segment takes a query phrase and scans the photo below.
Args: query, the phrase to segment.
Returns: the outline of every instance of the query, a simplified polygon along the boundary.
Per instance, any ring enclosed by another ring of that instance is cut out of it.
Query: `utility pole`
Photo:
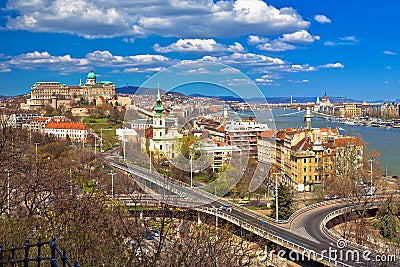
[[[115,173],[111,171],[107,174],[111,175],[111,195],[113,199],[114,197],[114,175],[118,174],[116,173]]]

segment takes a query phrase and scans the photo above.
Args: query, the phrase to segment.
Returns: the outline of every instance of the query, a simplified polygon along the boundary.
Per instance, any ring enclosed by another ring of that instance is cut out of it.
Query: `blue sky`
[[[29,93],[31,86],[37,81],[57,81],[74,86],[92,69],[97,75],[99,80],[112,80],[118,87],[126,85],[140,85],[157,72],[179,63],[216,62],[228,65],[241,71],[258,86],[266,96],[322,96],[325,91],[328,95],[348,97],[367,100],[400,98],[400,61],[398,1],[322,0],[293,1],[277,0],[270,1],[252,0],[212,1],[208,0],[51,0],[8,0],[0,2],[0,94],[9,95]]]

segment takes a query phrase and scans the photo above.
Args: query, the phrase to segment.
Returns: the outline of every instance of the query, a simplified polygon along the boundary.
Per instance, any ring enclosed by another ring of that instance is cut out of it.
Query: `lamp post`
[[[191,153],[190,158],[190,183],[192,189],[193,186],[193,156]]]
[[[215,223],[216,231],[216,241],[218,241],[218,209],[219,208],[215,207],[215,215],[216,219]]]
[[[370,192],[371,196],[373,194],[372,190],[373,178],[373,170],[372,166],[373,168],[372,162],[376,159],[371,159],[373,158],[369,159],[370,163]]]
[[[113,199],[114,197],[114,175],[118,174],[116,173],[115,173],[111,171],[112,172],[107,173],[110,175],[111,175],[111,195]]]
[[[126,144],[125,129],[123,129],[123,137],[122,135],[123,143],[123,159],[126,160],[126,151],[125,153],[126,149]]]
[[[69,169],[70,183],[70,192],[71,196],[73,193],[72,190],[73,192],[72,179],[72,171],[70,167]]]
[[[10,174],[11,170],[9,169],[4,170],[7,172],[7,213],[10,214]]]
[[[35,144],[36,148],[35,147],[36,155],[36,160],[38,156],[38,144],[40,144],[36,142]]]
[[[150,172],[152,172],[152,154],[150,149],[149,148],[149,153],[150,167]]]
[[[281,173],[274,173],[275,177],[275,198],[276,204],[275,202],[276,208],[276,222],[278,222],[278,214],[279,210],[278,205],[279,204],[278,201],[278,175]]]

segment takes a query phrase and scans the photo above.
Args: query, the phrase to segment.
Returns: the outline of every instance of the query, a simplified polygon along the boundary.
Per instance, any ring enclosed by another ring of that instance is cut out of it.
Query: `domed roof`
[[[87,76],[87,79],[95,79],[96,77],[95,73],[92,71],[90,71]]]

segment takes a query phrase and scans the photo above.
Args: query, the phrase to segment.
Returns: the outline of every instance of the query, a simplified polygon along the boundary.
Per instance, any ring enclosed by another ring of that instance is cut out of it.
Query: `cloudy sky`
[[[251,0],[82,0],[2,0],[0,6],[0,94],[11,95],[27,93],[35,81],[57,81],[74,86],[92,69],[97,75],[99,80],[111,80],[118,86],[133,85],[139,86],[154,74],[176,64],[191,62],[217,62],[236,68],[249,77],[262,91],[266,96],[322,96],[326,90],[328,95],[349,97],[368,100],[400,98],[400,70],[399,17],[398,12],[400,5],[397,1],[323,0],[273,0],[269,1]]]

